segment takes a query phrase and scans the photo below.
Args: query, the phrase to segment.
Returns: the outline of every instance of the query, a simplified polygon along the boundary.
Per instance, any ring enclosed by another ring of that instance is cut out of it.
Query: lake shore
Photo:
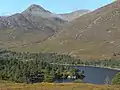
[[[120,68],[115,68],[102,66],[98,66],[88,65],[73,65],[78,67],[81,66],[89,67],[100,68],[108,69],[120,71]]]
[[[119,70],[120,72],[120,68],[115,68],[102,66],[96,65],[97,66],[91,65],[85,65],[79,64],[81,65],[77,64],[79,65],[66,64],[62,64],[54,63],[50,63],[52,64],[59,65],[72,66],[78,66],[76,67],[81,66],[91,67],[100,68],[108,69],[115,70]]]

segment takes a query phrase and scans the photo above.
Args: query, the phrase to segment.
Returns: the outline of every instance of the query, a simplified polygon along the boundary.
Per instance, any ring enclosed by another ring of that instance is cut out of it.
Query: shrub
[[[49,82],[50,83],[54,82],[54,77],[49,75],[45,75],[44,78],[44,82]]]
[[[77,79],[72,82],[76,83],[83,83],[83,80],[79,79]]]
[[[116,85],[120,85],[120,72],[117,74],[116,75],[112,80],[112,84]]]

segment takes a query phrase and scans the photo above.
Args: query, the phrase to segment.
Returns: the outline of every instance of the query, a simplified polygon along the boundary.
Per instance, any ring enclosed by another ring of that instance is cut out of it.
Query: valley
[[[13,15],[0,16],[0,90],[120,90],[120,30],[120,4],[119,0],[118,0],[98,8],[94,10],[90,9],[80,9],[80,10],[76,8],[74,11],[65,13],[56,13],[46,9],[40,5],[34,4],[31,5],[25,9],[18,13],[12,14]]]

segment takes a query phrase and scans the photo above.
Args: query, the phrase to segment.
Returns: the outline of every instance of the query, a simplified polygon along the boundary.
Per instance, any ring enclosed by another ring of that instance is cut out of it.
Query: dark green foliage
[[[22,83],[22,82],[29,83],[43,82],[52,82],[56,79],[66,79],[67,77],[67,76],[76,74],[76,75],[78,78],[78,74],[76,73],[76,69],[74,67],[67,65],[60,65],[60,63],[69,63],[68,61],[73,59],[74,61],[74,58],[72,58],[69,56],[62,55],[58,55],[54,53],[50,54],[36,53],[19,53],[8,51],[2,50],[4,51],[0,51],[0,79],[4,80],[8,80],[17,82]]]
[[[112,84],[116,85],[120,85],[120,71],[112,80]]]
[[[44,81],[47,82],[53,82],[55,78],[53,75],[45,75],[44,77]]]
[[[72,67],[74,66],[72,65],[83,65],[98,66],[120,68],[120,60],[105,60],[85,61],[78,59],[72,57],[68,55],[61,55],[54,53],[30,53],[28,52],[24,53],[10,52],[12,51],[2,50],[1,48],[0,53],[0,79],[4,80],[8,80],[18,82],[23,82],[30,83],[41,82],[45,81],[46,82],[52,82],[56,79],[67,79],[68,76],[76,76],[76,79],[84,79],[84,72],[81,72]]]

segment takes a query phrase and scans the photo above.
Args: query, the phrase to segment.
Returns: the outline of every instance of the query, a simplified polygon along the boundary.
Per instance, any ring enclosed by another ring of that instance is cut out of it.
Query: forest
[[[56,80],[63,79],[67,79],[69,75],[69,77],[74,77],[72,81],[83,80],[85,76],[84,75],[84,71],[80,71],[74,68],[74,66],[84,65],[93,66],[101,66],[105,67],[120,68],[120,60],[97,60],[91,61],[78,59],[74,57],[68,56],[70,55],[66,55],[60,54],[62,55],[55,53],[36,53],[22,52],[24,53],[17,52],[13,52],[8,50],[2,49],[0,49],[0,78],[1,80],[5,80],[12,81],[20,83],[29,83],[46,82],[53,82]]]
[[[77,80],[83,80],[85,76],[84,75],[83,71],[80,71],[71,66],[59,65],[51,64],[51,62],[58,61],[60,62],[63,61],[71,59],[73,59],[68,56],[63,57],[55,54],[49,54],[35,53],[29,54],[31,53],[18,53],[5,50],[1,50],[0,53],[0,79],[2,80],[6,80],[15,82],[20,83],[30,83],[47,82],[54,82],[56,80],[63,79],[67,79],[69,75],[69,77],[75,77],[70,79]],[[63,58],[65,59],[62,59]]]

